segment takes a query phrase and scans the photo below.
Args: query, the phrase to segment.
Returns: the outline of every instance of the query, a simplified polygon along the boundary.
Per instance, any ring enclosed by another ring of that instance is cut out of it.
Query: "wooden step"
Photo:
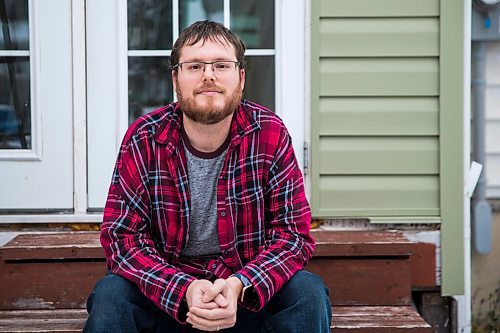
[[[0,300],[0,319],[0,332],[80,332],[86,317],[85,302],[95,283],[106,271],[104,254],[99,242],[99,234],[95,232],[65,232],[61,233],[43,233],[19,235],[0,249],[0,285],[2,289]],[[411,285],[409,261],[414,246],[401,233],[389,231],[338,231],[332,232],[312,231],[317,243],[314,257],[305,269],[318,273],[330,289],[333,307],[333,323],[332,332],[388,332],[430,332],[424,321],[410,305],[411,297]]]
[[[351,306],[341,307],[332,308],[333,313],[332,322],[332,333],[347,333],[351,332],[362,333],[397,333],[401,332],[424,333],[432,333],[433,331],[430,325],[425,322],[414,308],[410,306]]]
[[[413,253],[413,243],[408,240],[402,232],[393,230],[359,230],[333,231],[311,230],[311,234],[316,242],[315,257],[348,257],[352,256],[357,257],[394,256],[407,257]]]
[[[56,310],[50,310],[0,311],[0,332],[4,333],[39,332],[47,333],[52,332],[63,333],[71,333],[82,332],[83,327],[88,313],[82,309],[58,309]]]
[[[333,315],[331,333],[392,333],[396,332],[427,333],[431,333],[432,329],[423,320],[413,308],[405,306],[384,307],[381,306],[377,307],[335,307],[332,309]],[[46,333],[53,332],[81,332],[87,317],[86,311],[81,309],[59,309],[51,310],[0,311],[0,333],[42,332]]]
[[[316,246],[314,257],[306,267],[306,269],[321,276],[330,291],[331,301],[333,305],[343,306],[348,305],[364,305],[368,306],[383,305],[402,305],[407,306],[411,304],[411,279],[409,258],[413,251],[413,243],[406,239],[401,232],[391,231],[337,231],[333,232],[313,231],[312,234],[316,241]]]
[[[66,232],[43,234],[21,234],[0,249],[0,269],[5,273],[0,275],[0,285],[6,286],[4,295],[0,300],[0,310],[66,308],[83,308],[87,297],[97,280],[104,275],[106,271],[104,254],[99,242],[99,234],[95,232]],[[409,260],[414,245],[406,239],[402,233],[389,231],[337,231],[333,232],[313,231],[312,233],[317,242],[315,254],[306,269],[321,275],[331,292],[332,305],[411,305],[411,278]]]
[[[3,288],[0,300],[0,310],[56,309],[85,308],[86,300],[98,279],[105,275],[106,269],[104,254],[99,242],[99,234],[95,232],[65,232],[63,233],[51,233],[23,234],[16,237],[0,249],[0,284]]]

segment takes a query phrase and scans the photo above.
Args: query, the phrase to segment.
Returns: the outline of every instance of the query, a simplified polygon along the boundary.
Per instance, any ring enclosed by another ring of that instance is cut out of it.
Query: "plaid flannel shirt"
[[[290,278],[307,263],[314,250],[314,242],[309,233],[311,214],[304,192],[302,176],[293,151],[290,137],[282,121],[272,112],[254,103],[243,100],[234,115],[230,130],[230,142],[217,186],[218,231],[221,252],[218,257],[187,260],[180,255],[188,236],[190,208],[190,199],[186,158],[181,140],[182,113],[178,105],[174,103],[141,117],[131,125],[125,136],[119,152],[105,208],[101,234],[101,243],[105,251],[108,267],[112,272],[134,282],[146,297],[153,301],[157,306],[180,322],[185,323],[183,299],[189,285],[195,279],[207,279],[226,278],[235,272],[244,275],[254,287],[241,306],[254,311],[260,310]]]

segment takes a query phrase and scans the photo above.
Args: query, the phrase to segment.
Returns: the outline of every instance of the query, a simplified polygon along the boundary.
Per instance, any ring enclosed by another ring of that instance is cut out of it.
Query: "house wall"
[[[440,126],[440,82],[441,68],[440,37],[442,32],[440,6],[438,0],[414,1],[364,1],[352,2],[324,0],[312,3],[312,20],[312,155],[313,189],[311,203],[315,217],[365,217],[378,219],[397,216],[399,223],[418,217],[421,221],[439,223],[441,218],[440,193]]]
[[[500,286],[500,200],[500,42],[490,42],[487,47],[486,100],[486,176],[488,184],[487,189],[487,197],[492,200],[494,212],[492,221],[493,231],[493,249],[491,253],[486,255],[480,255],[474,252],[472,254],[472,274],[473,318],[478,316],[480,312],[484,313],[488,309],[485,303],[481,308],[480,303],[482,299],[487,300],[490,293],[494,293]]]
[[[486,73],[486,154],[486,175],[488,183],[487,194],[488,198],[493,198],[500,199],[500,42],[489,42],[487,46]]]
[[[464,291],[464,243],[456,240],[464,239],[463,212],[456,207],[463,207],[463,141],[464,79],[464,38],[457,38],[457,31],[464,31],[464,2],[453,0],[394,1],[364,0],[347,2],[340,0],[321,0],[311,2],[311,172],[312,186],[311,201],[313,216],[319,219],[359,219],[376,224],[441,224],[442,291],[444,295],[461,295]]]
[[[471,282],[472,284],[472,308],[473,318],[477,318],[480,314],[484,315],[488,309],[488,298],[490,293],[495,294],[495,290],[500,287],[500,212],[500,210],[493,215],[493,249],[491,253],[486,255],[480,255],[474,252],[472,254]],[[481,300],[485,300],[485,302],[481,307]]]

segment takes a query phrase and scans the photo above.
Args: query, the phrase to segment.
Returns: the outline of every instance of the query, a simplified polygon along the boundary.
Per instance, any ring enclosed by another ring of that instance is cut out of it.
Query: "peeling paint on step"
[[[13,302],[14,307],[18,309],[55,309],[54,302],[47,302],[43,299],[39,297],[35,297],[37,298],[19,298],[17,301]]]

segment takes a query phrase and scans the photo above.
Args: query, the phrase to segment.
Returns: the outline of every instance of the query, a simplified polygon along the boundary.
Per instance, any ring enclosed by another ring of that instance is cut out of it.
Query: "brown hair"
[[[237,60],[240,64],[240,68],[244,68],[244,55],[246,47],[242,40],[235,34],[228,29],[223,25],[219,23],[206,20],[204,21],[198,21],[192,24],[188,27],[184,29],[174,44],[171,52],[170,61],[170,65],[173,70],[178,70],[175,66],[179,63],[180,51],[183,46],[191,46],[197,43],[201,40],[204,42],[208,40],[225,44],[232,44],[235,49]]]

